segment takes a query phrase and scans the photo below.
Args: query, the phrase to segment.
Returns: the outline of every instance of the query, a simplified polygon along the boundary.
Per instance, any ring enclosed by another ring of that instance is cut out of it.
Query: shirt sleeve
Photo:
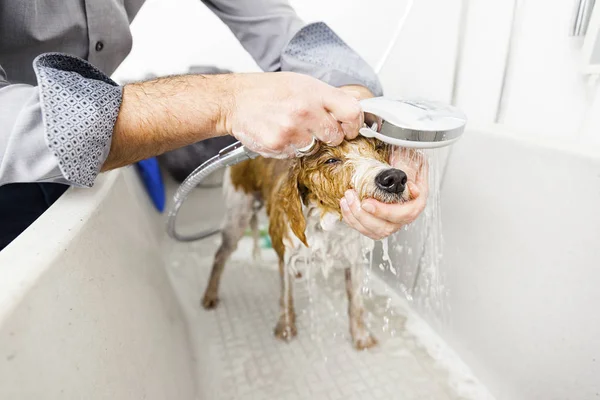
[[[307,74],[337,87],[352,84],[365,86],[376,96],[381,96],[383,92],[379,79],[371,67],[351,48],[323,22],[319,22],[307,24],[301,20],[286,0],[258,0],[250,1],[228,0],[202,0],[204,4],[224,22],[264,71],[289,71]]]
[[[376,96],[382,96],[383,92],[381,84],[374,70],[352,49],[324,23],[316,22],[302,28],[283,49],[281,57],[281,69],[307,74],[337,87],[353,84],[365,86]]]
[[[82,187],[91,187],[109,153],[113,129],[119,110],[122,98],[122,88],[100,71],[84,60],[68,55],[56,53],[45,53],[34,59],[33,66],[37,80],[37,86],[10,83],[0,66],[0,128],[0,185],[19,182],[53,182]]]

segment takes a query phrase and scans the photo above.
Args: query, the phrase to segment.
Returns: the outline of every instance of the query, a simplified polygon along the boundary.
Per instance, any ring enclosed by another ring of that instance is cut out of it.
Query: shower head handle
[[[372,114],[377,122],[371,127],[364,127],[360,129],[360,134],[367,137],[373,137],[390,144],[403,147],[418,148],[435,148],[447,146],[457,141],[464,131],[467,119],[464,113],[454,106],[438,102],[423,100],[399,100],[383,97],[377,97],[360,100],[364,114]]]

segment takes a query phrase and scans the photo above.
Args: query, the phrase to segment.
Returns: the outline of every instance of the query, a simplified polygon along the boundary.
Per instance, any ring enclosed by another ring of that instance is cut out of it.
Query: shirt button
[[[100,51],[104,48],[104,46],[103,42],[99,41],[98,41],[95,46],[95,50],[99,52]]]

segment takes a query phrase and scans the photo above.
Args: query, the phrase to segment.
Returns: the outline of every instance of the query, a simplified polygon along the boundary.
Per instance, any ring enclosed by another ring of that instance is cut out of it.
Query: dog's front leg
[[[355,267],[345,269],[345,282],[348,299],[348,314],[349,318],[350,332],[353,344],[356,349],[361,350],[373,347],[377,344],[377,340],[370,333],[364,323],[364,306],[361,291],[360,292],[361,282],[362,268],[360,265]]]
[[[235,250],[237,249],[238,243],[243,237],[253,215],[254,196],[240,191],[235,191],[227,178],[224,184],[224,190],[226,194],[226,200],[227,208],[224,222],[221,233],[222,241],[215,255],[210,276],[201,304],[206,309],[215,309],[220,301],[218,295],[221,277],[226,263]]]
[[[279,269],[281,285],[280,310],[280,314],[279,319],[274,331],[276,337],[283,340],[288,341],[297,335],[296,318],[292,295],[293,291],[292,286],[293,282],[291,278],[288,266],[281,258],[279,261]]]

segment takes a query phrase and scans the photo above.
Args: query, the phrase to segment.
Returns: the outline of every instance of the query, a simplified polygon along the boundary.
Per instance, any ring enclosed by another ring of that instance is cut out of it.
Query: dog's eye
[[[334,164],[339,162],[342,160],[335,158],[331,158],[329,159],[324,163],[327,164]]]

